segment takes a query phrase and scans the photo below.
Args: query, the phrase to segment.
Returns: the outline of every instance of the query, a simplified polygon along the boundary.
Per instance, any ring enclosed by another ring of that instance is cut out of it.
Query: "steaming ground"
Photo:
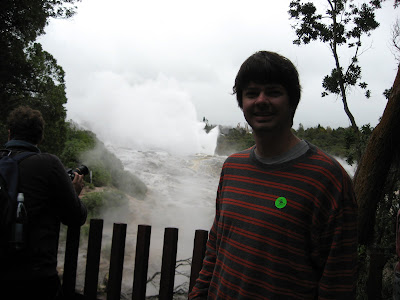
[[[130,171],[142,180],[148,186],[148,192],[145,198],[141,200],[133,198],[130,199],[129,207],[121,210],[104,212],[103,218],[105,223],[102,246],[102,253],[99,282],[101,284],[108,271],[113,223],[127,223],[127,232],[122,291],[129,299],[132,291],[137,227],[140,224],[152,225],[148,278],[161,269],[164,230],[167,226],[179,228],[177,261],[192,257],[193,241],[196,229],[210,230],[215,212],[215,198],[222,164],[226,157],[202,154],[182,156],[169,154],[165,151],[140,151],[119,147],[108,146],[109,150],[113,152],[122,162],[126,170]],[[83,284],[85,267],[86,245],[82,245],[81,254],[78,272],[77,289],[82,290]],[[158,295],[159,287],[148,283],[147,290],[147,295]],[[185,276],[177,276],[175,280],[176,285],[190,281]],[[64,261],[61,253],[58,265],[62,265]],[[189,271],[189,267],[184,267],[181,271]]]

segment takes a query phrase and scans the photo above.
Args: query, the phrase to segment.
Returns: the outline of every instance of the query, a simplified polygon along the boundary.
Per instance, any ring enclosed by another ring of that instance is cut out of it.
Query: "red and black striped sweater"
[[[357,207],[350,177],[337,161],[311,144],[310,149],[303,155],[291,161],[276,165],[264,165],[256,159],[253,148],[231,155],[224,163],[221,174],[216,203],[216,214],[209,236],[203,267],[189,298],[225,299],[355,299],[357,252]]]

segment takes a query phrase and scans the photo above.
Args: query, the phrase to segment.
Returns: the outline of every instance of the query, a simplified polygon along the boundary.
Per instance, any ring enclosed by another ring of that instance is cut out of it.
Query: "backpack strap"
[[[18,152],[14,155],[12,155],[13,151],[9,149],[1,149],[0,152],[3,152],[1,156],[0,157],[8,156],[12,158],[18,162],[18,163],[27,158],[38,153],[34,152],[26,151]]]
[[[2,163],[4,164],[4,168],[0,168],[0,174],[7,184],[8,188],[8,193],[11,199],[16,195],[17,191],[18,180],[19,180],[18,176],[18,172],[14,172],[12,165],[14,164],[18,165],[21,161],[33,155],[38,154],[35,152],[22,152],[18,153],[13,156],[11,156],[12,151],[8,149],[0,151],[6,151],[9,153],[2,156]]]

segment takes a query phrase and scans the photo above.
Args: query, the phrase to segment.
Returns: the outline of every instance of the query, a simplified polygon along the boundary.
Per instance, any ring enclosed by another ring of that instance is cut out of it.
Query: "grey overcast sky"
[[[65,70],[68,102],[67,106],[68,116],[93,130],[105,138],[115,136],[124,141],[128,135],[133,140],[141,140],[145,143],[149,132],[157,140],[173,131],[178,141],[193,130],[197,130],[199,121],[206,117],[211,124],[236,126],[239,122],[243,127],[244,118],[231,92],[235,76],[242,62],[249,56],[259,50],[275,51],[289,58],[298,67],[302,88],[302,97],[294,121],[295,130],[301,122],[306,128],[320,125],[334,128],[350,126],[340,99],[333,96],[321,98],[321,79],[330,72],[334,63],[328,46],[318,42],[303,46],[292,45],[296,35],[291,27],[294,21],[288,18],[289,0],[251,0],[247,1],[229,0],[167,0],[140,1],[134,0],[83,0],[78,6],[77,13],[73,18],[66,20],[52,20],[40,40],[45,50],[51,53]],[[367,100],[360,89],[353,89],[349,96],[349,106],[359,126],[369,123],[373,126],[377,124],[387,102],[381,93],[393,84],[397,69],[397,65],[390,42],[392,27],[400,11],[392,9],[393,1],[388,0],[377,14],[377,21],[382,23],[363,44],[363,53],[360,59],[364,80],[368,83],[373,95]],[[341,57],[346,63],[346,47],[340,50]],[[313,1],[322,8],[326,0]]]

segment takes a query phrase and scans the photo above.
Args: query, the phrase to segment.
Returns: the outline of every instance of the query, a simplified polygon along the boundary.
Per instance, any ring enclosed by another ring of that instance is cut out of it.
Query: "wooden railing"
[[[86,267],[83,294],[77,293],[76,288],[77,266],[80,235],[80,228],[68,227],[65,251],[63,279],[62,285],[64,294],[68,300],[80,299],[91,300],[98,300],[98,284],[102,237],[103,233],[103,219],[91,219],[90,224],[86,261]],[[106,296],[106,300],[120,300],[125,248],[126,231],[127,225],[123,223],[114,223],[113,228],[110,261]],[[147,283],[151,228],[149,225],[138,225],[136,249],[132,290],[132,299],[137,300],[145,299]],[[158,299],[165,300],[173,299],[178,235],[178,228],[165,228],[160,283]],[[195,234],[189,285],[189,293],[195,283],[203,262],[208,234],[206,230],[196,230]],[[380,299],[382,284],[383,254],[373,252],[371,256],[368,284],[367,290],[369,299]]]
[[[65,251],[63,278],[62,283],[63,292],[67,299],[75,299],[98,300],[98,287],[99,269],[103,228],[103,219],[91,219],[90,224],[86,261],[86,267],[83,294],[76,292],[76,281],[80,231],[80,227],[68,227]],[[114,223],[113,228],[110,261],[106,297],[107,300],[120,300],[125,248],[126,233],[127,225],[123,223]],[[132,288],[132,299],[145,299],[146,295],[151,228],[149,225],[138,225],[134,272]],[[159,294],[159,299],[164,300],[173,299],[178,235],[178,228],[165,228]],[[204,256],[208,232],[204,230],[196,230],[195,233],[189,287],[190,292],[201,269]]]

